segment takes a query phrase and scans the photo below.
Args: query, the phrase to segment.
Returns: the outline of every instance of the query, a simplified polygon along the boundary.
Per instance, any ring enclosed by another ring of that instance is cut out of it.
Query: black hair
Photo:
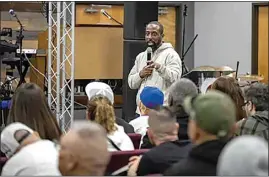
[[[156,21],[153,21],[151,22],[147,25],[152,24],[160,26],[159,27],[159,31],[162,36],[164,33],[164,28],[162,24],[160,22]]]
[[[268,109],[269,103],[268,105],[269,100],[268,85],[261,83],[254,83],[247,89],[246,89],[245,93],[245,97],[246,101],[250,101],[255,105],[256,109],[256,111],[268,111]]]

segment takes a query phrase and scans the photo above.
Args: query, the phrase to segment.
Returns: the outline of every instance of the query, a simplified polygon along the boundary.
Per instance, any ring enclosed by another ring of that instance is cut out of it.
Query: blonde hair
[[[95,96],[89,101],[87,106],[88,118],[93,121],[94,121],[99,124],[106,130],[107,134],[109,134],[117,130],[116,123],[116,121],[114,109],[112,104],[107,97],[99,96]]]
[[[141,115],[147,115],[149,110],[140,100],[139,104],[139,108]]]

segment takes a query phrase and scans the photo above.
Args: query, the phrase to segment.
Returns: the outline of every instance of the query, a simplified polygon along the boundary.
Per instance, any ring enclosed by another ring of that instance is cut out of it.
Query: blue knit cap
[[[164,100],[164,96],[163,92],[159,89],[155,87],[151,87],[147,86],[146,88],[145,86],[140,95],[140,99],[144,106],[145,105],[147,108],[152,109],[153,109],[159,106],[163,105]]]

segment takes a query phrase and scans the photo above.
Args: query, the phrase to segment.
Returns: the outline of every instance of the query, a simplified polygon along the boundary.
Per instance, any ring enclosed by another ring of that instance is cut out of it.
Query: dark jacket
[[[162,173],[171,166],[181,160],[187,157],[188,153],[192,146],[190,142],[184,141],[186,142],[180,141],[173,141],[171,142],[167,142],[160,144],[160,145],[153,148],[149,151],[143,154],[142,158],[141,159],[137,170],[137,174],[138,176],[142,176],[156,174],[160,174]]]
[[[124,130],[126,134],[131,133],[135,133],[134,130],[133,126],[129,124],[124,120],[120,118],[116,118],[116,123],[124,128]]]
[[[179,129],[178,134],[179,141],[185,141],[189,140],[188,133],[187,135],[188,130],[187,132],[188,126],[188,115],[185,113],[181,113],[183,114],[178,114],[177,117],[177,121],[179,125]],[[141,149],[149,149],[155,146],[153,145],[152,145],[147,134],[143,137],[143,144],[141,145]]]
[[[187,158],[175,164],[165,172],[164,173],[165,176],[216,176],[216,168],[218,160],[218,158],[223,148],[226,144],[229,141],[219,140],[212,140],[214,141],[209,141],[195,147],[191,150]]]

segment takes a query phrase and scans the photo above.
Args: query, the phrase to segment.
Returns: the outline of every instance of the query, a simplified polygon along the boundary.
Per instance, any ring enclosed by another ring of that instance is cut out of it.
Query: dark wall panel
[[[125,2],[124,5],[124,39],[144,39],[145,33],[145,26],[151,21],[157,21],[158,19],[158,2],[153,2],[151,1],[147,2],[140,1],[136,2]]]
[[[129,88],[128,81],[128,75],[134,64],[136,57],[140,52],[145,50],[146,46],[146,43],[142,40],[124,40],[124,54],[123,59],[124,57],[123,66],[124,67],[123,74],[123,112],[122,114],[125,119],[129,121],[130,120],[134,117],[136,109],[136,95],[138,90],[134,90]]]

